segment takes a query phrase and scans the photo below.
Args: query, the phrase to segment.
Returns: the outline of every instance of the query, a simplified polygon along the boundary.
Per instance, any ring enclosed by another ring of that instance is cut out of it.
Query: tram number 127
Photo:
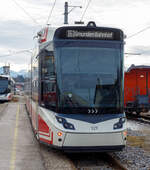
[[[98,130],[98,126],[93,126],[92,125],[91,130],[94,131]]]

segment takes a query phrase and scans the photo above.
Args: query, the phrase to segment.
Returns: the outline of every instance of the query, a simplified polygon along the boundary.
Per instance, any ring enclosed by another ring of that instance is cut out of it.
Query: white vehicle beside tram
[[[31,71],[31,76],[28,85],[28,91],[26,88],[26,104],[35,134],[39,142],[43,143],[55,148],[70,152],[95,152],[120,151],[125,147],[127,134],[126,127],[126,119],[123,108],[124,104],[124,82],[123,59],[124,37],[123,32],[119,29],[104,27],[97,27],[94,22],[89,22],[87,26],[63,26],[58,28],[48,27],[38,33],[38,51],[32,56]]]
[[[0,101],[8,101],[12,100],[14,94],[15,88],[15,82],[11,76],[7,75],[0,75]]]

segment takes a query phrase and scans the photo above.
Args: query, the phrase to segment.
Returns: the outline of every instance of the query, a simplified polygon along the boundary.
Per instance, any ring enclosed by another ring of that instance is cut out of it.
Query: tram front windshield
[[[121,65],[121,49],[119,48],[84,47],[62,47],[57,49],[58,64],[57,77],[58,92],[59,96],[58,100],[58,105],[60,109],[63,113],[80,111],[91,108],[106,109],[107,107],[106,113],[110,109],[116,110],[117,109],[122,108],[123,102],[121,98],[122,94],[122,81],[121,70],[122,72]]]
[[[0,94],[5,94],[7,90],[8,86],[8,79],[4,77],[0,77]]]

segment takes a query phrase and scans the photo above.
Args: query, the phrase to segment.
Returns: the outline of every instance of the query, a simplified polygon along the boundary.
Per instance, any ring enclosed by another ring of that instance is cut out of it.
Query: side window
[[[11,80],[8,80],[8,84],[11,85]]]
[[[25,80],[24,90],[26,95],[31,98],[31,70],[28,70],[28,76]]]
[[[56,104],[56,81],[55,66],[55,62],[53,52],[47,52],[49,53],[44,53],[46,54],[42,56],[41,66],[42,64],[41,71],[41,101],[43,105],[44,103],[44,106],[48,108],[53,110],[54,108],[55,110]]]
[[[38,101],[38,84],[37,86],[38,82],[38,61],[36,57],[33,59],[32,66],[32,98],[34,101]]]

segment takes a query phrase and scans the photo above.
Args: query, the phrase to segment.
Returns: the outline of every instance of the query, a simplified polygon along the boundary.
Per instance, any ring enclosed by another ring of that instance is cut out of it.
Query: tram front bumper
[[[4,96],[5,97],[1,97],[0,95],[0,101],[8,101],[8,98]]]
[[[64,147],[62,148],[64,152],[76,153],[85,152],[113,152],[122,151],[125,147],[125,145],[118,145],[114,146],[92,146],[84,147],[86,146],[82,147],[84,146],[80,147]]]
[[[122,134],[122,132],[118,133],[112,133],[94,134],[81,134],[71,133],[67,133],[63,144],[63,150],[67,152],[101,152],[116,151],[120,151],[125,147],[125,143]]]

